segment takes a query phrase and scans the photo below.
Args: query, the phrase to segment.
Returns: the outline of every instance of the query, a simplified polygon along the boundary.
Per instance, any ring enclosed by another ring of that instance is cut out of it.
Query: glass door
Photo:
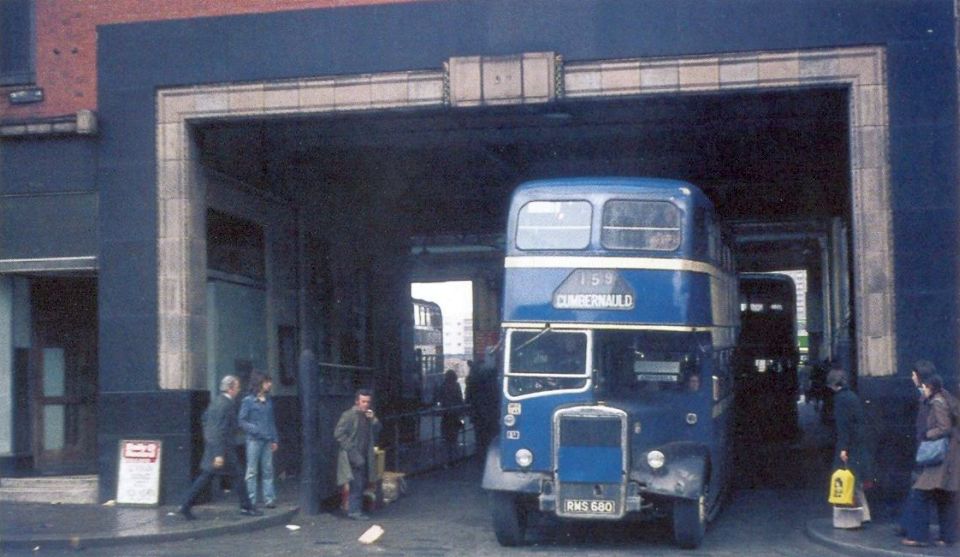
[[[96,293],[94,280],[45,279],[35,282],[33,290],[34,345],[32,352],[34,414],[34,455],[36,467],[42,471],[53,472],[94,471],[96,462],[96,440],[97,348]]]

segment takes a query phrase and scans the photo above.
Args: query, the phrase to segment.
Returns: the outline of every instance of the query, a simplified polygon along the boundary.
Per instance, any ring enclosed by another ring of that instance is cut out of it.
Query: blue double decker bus
[[[508,221],[504,284],[501,428],[487,455],[482,486],[491,493],[495,534],[502,545],[523,544],[528,523],[540,512],[571,520],[619,520],[648,517],[672,518],[675,542],[687,548],[697,547],[729,484],[733,388],[730,366],[736,336],[738,301],[732,258],[710,200],[696,187],[680,181],[634,178],[579,178],[536,181],[523,184],[513,194]]]

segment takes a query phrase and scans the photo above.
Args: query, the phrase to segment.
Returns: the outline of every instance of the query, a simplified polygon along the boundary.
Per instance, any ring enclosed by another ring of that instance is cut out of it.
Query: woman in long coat
[[[957,401],[944,389],[940,375],[931,375],[922,385],[925,406],[927,410],[925,440],[934,440],[949,436],[950,440],[945,458],[939,465],[923,468],[913,486],[908,503],[905,520],[906,536],[902,542],[906,546],[923,546],[929,544],[929,511],[931,503],[936,505],[939,519],[940,537],[936,544],[942,546],[951,546],[957,542],[957,498],[960,491],[960,429],[957,422]]]

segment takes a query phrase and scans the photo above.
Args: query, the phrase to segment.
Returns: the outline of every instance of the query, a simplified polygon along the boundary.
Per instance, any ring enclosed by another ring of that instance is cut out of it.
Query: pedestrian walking
[[[449,369],[444,373],[444,380],[437,394],[436,403],[441,409],[441,435],[445,450],[447,466],[458,458],[458,439],[462,426],[461,413],[464,402],[456,371]]]
[[[196,518],[191,509],[203,491],[217,475],[226,475],[230,477],[239,500],[241,515],[258,516],[262,514],[251,504],[239,465],[233,441],[237,428],[237,412],[235,400],[240,391],[240,382],[235,376],[227,375],[221,381],[219,387],[220,392],[211,402],[203,414],[204,451],[201,464],[202,472],[193,483],[183,503],[177,511],[189,521]]]
[[[274,482],[274,453],[280,448],[273,403],[270,393],[272,388],[272,376],[255,372],[251,375],[250,392],[241,402],[239,417],[239,423],[246,435],[246,468],[245,481],[251,504],[255,506],[258,500],[258,473],[261,481],[265,508],[276,508],[276,492]]]
[[[906,537],[900,542],[904,545],[914,547],[930,545],[930,506],[936,506],[939,525],[939,539],[933,543],[942,546],[953,546],[957,541],[958,535],[957,528],[958,516],[957,497],[960,490],[960,431],[958,427],[959,417],[956,399],[944,390],[942,378],[935,374],[923,381],[921,386],[926,407],[926,429],[923,436],[923,440],[949,439],[945,457],[937,464],[923,467],[914,483],[908,499],[904,521]]]
[[[356,520],[366,520],[370,517],[363,513],[363,493],[368,483],[376,480],[375,451],[375,442],[380,432],[380,423],[372,408],[372,392],[366,389],[361,389],[356,392],[354,405],[340,416],[334,434],[339,446],[337,465],[337,486],[349,486],[347,517]]]
[[[856,393],[850,389],[848,376],[845,370],[835,367],[827,374],[826,383],[833,393],[833,408],[835,423],[836,438],[834,468],[847,467],[853,474],[855,479],[854,496],[854,506],[862,508],[861,522],[871,522],[871,514],[869,505],[865,495],[864,484],[872,478],[872,456],[869,451],[866,438],[866,422],[862,404]],[[839,512],[835,509],[835,515]]]
[[[916,393],[917,409],[915,420],[915,444],[924,440],[927,428],[927,418],[929,405],[924,404],[925,398],[922,387],[923,383],[936,373],[936,367],[931,361],[921,359],[916,361],[911,371],[911,381]],[[911,503],[909,494],[901,509],[898,524],[898,535],[906,536],[907,522]],[[915,482],[921,470],[916,469],[911,473],[910,486]]]

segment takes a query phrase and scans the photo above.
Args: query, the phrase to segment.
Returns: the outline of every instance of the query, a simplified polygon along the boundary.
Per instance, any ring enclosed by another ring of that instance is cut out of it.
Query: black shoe
[[[248,516],[262,516],[263,512],[255,508],[249,507],[251,508],[241,508],[240,514]]]
[[[365,521],[370,520],[369,516],[361,512],[355,513],[348,513],[347,516],[350,519],[360,521]]]
[[[275,509],[276,508],[276,504],[275,503],[271,501],[272,502],[268,502],[265,504],[265,508],[271,509]]]
[[[196,520],[197,517],[192,513],[190,507],[182,506],[178,508],[177,512],[184,517],[188,521]]]

